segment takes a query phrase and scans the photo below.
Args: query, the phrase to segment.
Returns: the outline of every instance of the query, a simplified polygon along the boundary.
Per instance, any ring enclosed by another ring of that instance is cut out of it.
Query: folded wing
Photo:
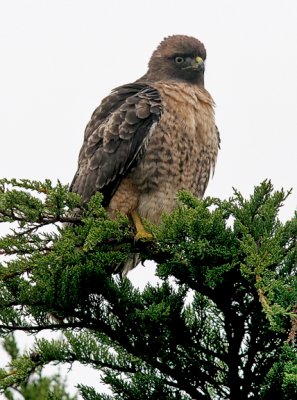
[[[79,154],[78,169],[70,186],[70,190],[81,195],[84,202],[88,201],[95,192],[100,191],[104,196],[104,204],[107,205],[121,181],[143,156],[150,137],[162,114],[162,105],[159,91],[145,84],[134,83],[122,86],[113,90],[111,94],[103,100],[99,107],[95,110],[86,128],[83,144]]]

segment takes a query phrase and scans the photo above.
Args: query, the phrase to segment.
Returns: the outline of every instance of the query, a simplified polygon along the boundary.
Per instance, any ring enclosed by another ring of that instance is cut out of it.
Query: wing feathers
[[[85,202],[97,191],[101,191],[104,195],[106,205],[122,179],[144,154],[147,143],[155,125],[159,121],[162,111],[161,98],[157,90],[145,84],[135,83],[122,86],[114,90],[110,96],[106,97],[94,112],[86,128],[84,142],[80,152],[78,169],[69,190],[79,193]]]

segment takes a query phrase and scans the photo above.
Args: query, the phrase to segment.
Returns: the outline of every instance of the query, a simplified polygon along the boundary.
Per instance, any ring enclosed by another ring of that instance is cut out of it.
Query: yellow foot
[[[143,240],[141,239],[147,240],[151,240],[153,239],[153,235],[146,231],[143,225],[140,217],[137,211],[133,211],[132,210],[131,215],[132,218],[137,232],[135,236],[135,240]]]
[[[136,241],[141,240],[151,240],[153,239],[153,235],[145,230],[141,230],[143,231],[137,231],[136,236],[135,234],[135,239]]]

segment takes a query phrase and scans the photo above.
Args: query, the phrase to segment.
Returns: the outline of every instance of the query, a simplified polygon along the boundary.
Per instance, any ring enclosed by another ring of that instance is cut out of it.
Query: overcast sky
[[[292,217],[297,201],[296,169],[297,131],[297,0],[251,0],[247,1],[229,0],[152,0],[148,1],[134,0],[0,0],[0,132],[1,136],[0,159],[0,176],[7,177],[60,180],[64,183],[70,182],[76,170],[78,152],[82,143],[84,129],[92,112],[102,99],[116,86],[133,81],[145,73],[150,54],[164,37],[171,34],[185,34],[197,37],[205,44],[208,52],[205,79],[205,85],[216,101],[216,115],[222,141],[215,174],[205,194],[228,199],[234,186],[247,196],[252,192],[254,186],[269,177],[276,188],[295,189],[281,212],[282,221]],[[136,283],[141,285],[148,280],[153,280],[153,267],[141,268],[131,274]],[[70,377],[70,384],[82,378],[76,370]]]

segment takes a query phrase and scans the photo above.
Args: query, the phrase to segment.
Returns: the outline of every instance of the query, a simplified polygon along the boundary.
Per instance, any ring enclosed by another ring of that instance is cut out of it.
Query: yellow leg
[[[134,210],[134,211],[131,212],[131,216],[135,226],[136,230],[135,240],[144,239],[149,240],[153,239],[153,235],[146,231],[142,223],[141,218],[138,213],[138,212]]]

